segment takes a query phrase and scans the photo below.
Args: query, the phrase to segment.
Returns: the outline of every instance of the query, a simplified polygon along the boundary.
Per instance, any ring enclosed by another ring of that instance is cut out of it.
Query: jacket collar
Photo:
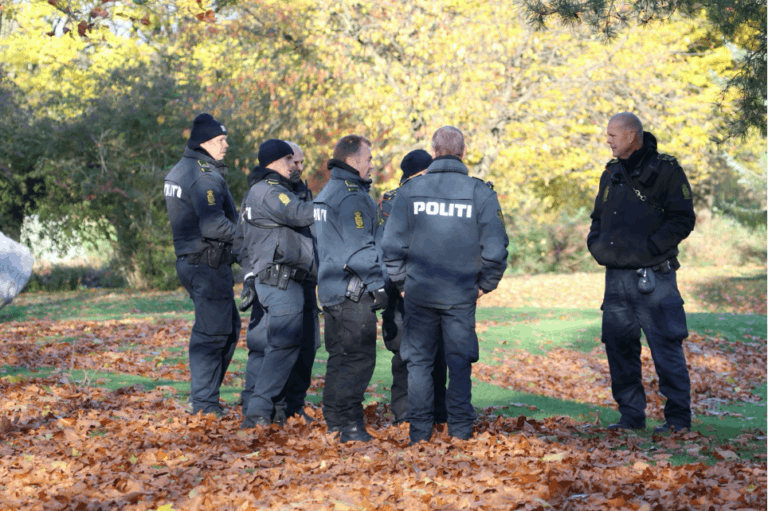
[[[214,169],[223,177],[226,177],[228,170],[228,166],[222,161],[213,159],[206,151],[192,149],[185,146],[183,156],[187,158],[191,158],[199,161],[203,161],[212,165]]]
[[[251,186],[267,178],[276,180],[283,186],[288,189],[293,191],[296,186],[283,176],[274,170],[265,167],[257,166],[251,171],[248,177],[248,184]]]
[[[657,141],[654,135],[649,132],[644,132],[643,137],[643,146],[635,151],[626,159],[619,159],[620,162],[628,172],[634,171],[639,172],[639,168],[643,165],[648,158],[657,152]]]
[[[451,172],[456,172],[468,175],[468,169],[458,157],[452,156],[442,156],[435,158],[428,168],[428,173]]]
[[[371,179],[363,180],[358,171],[343,161],[335,159],[328,160],[328,166],[331,172],[331,178],[354,181],[368,189],[372,181]]]

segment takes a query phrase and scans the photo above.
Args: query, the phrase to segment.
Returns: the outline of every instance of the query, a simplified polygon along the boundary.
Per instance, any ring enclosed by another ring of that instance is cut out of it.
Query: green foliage
[[[150,69],[126,69],[113,71],[102,83],[106,94],[92,100],[83,115],[56,123],[49,149],[36,163],[36,173],[55,178],[57,186],[49,188],[45,202],[39,205],[37,211],[42,222],[52,221],[50,229],[67,234],[76,234],[86,242],[94,243],[105,238],[111,245],[118,267],[132,287],[176,288],[178,284],[173,264],[174,258],[164,198],[161,192],[164,175],[179,158],[184,142],[183,131],[187,124],[176,115],[169,115],[185,95],[195,93]]]
[[[595,264],[586,247],[586,239],[590,226],[589,211],[583,208],[572,216],[562,213],[556,222],[541,223],[525,215],[511,215],[508,224],[508,234],[510,238],[509,251],[509,272],[517,274],[534,274],[548,272],[590,271],[595,269]]]
[[[108,267],[99,269],[83,266],[56,265],[49,268],[35,270],[23,292],[34,292],[45,291],[49,292],[60,291],[73,291],[88,288],[118,288],[125,287],[126,283],[120,273],[113,268]]]
[[[32,125],[30,112],[24,105],[24,95],[12,82],[7,79],[0,63],[0,229],[8,236],[16,240],[20,239],[21,227],[25,217],[36,210],[46,191],[46,179],[34,173],[34,163],[44,150],[44,141],[48,138],[44,128],[40,129]]]

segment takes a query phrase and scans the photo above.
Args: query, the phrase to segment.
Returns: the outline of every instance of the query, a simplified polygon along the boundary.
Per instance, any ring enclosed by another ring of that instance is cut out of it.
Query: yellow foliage
[[[581,30],[556,28],[540,33],[531,31],[509,3],[502,0],[414,0],[407,2],[380,2],[353,0],[246,0],[218,10],[211,0],[173,0],[119,1],[103,4],[109,16],[92,18],[85,36],[78,35],[78,20],[43,0],[21,0],[15,4],[15,28],[0,35],[3,70],[25,94],[29,106],[44,105],[54,109],[40,114],[58,117],[77,116],[87,108],[90,99],[131,85],[114,83],[107,92],[97,87],[112,70],[141,65],[163,66],[179,84],[198,85],[205,95],[180,104],[177,114],[188,119],[201,110],[219,116],[242,136],[241,162],[253,162],[259,142],[279,136],[302,144],[310,166],[318,169],[338,137],[357,131],[373,140],[378,192],[397,186],[400,160],[409,149],[428,148],[433,130],[448,123],[465,131],[469,149],[467,162],[476,176],[494,181],[506,212],[532,212],[544,220],[562,211],[589,207],[602,169],[610,154],[604,142],[606,122],[616,112],[631,109],[658,138],[660,150],[677,156],[696,187],[718,170],[720,150],[710,143],[718,124],[710,104],[722,98],[716,79],[729,76],[733,67],[728,50],[721,46],[703,50],[694,43],[705,38],[709,27],[697,18],[629,30],[608,44]],[[83,13],[102,5],[76,0],[69,4]],[[56,97],[75,98],[55,106]]]

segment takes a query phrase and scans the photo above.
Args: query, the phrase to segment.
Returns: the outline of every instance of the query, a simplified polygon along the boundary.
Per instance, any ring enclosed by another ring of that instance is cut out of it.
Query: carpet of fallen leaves
[[[98,388],[77,388],[57,377],[16,382],[0,379],[2,416],[0,426],[0,509],[80,510],[217,509],[417,510],[490,509],[622,509],[645,510],[695,509],[766,509],[766,463],[763,454],[748,462],[736,456],[737,445],[715,445],[701,432],[653,437],[653,447],[647,447],[647,439],[610,432],[600,438],[589,434],[589,427],[567,418],[536,419],[483,415],[477,426],[478,436],[470,441],[451,440],[444,431],[436,433],[431,443],[408,447],[407,428],[391,426],[376,407],[366,409],[366,421],[376,440],[366,444],[339,444],[320,420],[307,425],[304,420],[290,419],[286,426],[241,431],[234,411],[222,420],[185,413],[168,386],[148,391],[133,386],[112,392]],[[682,452],[692,456],[713,455],[720,461],[712,466],[699,462],[674,467],[666,460]],[[731,441],[735,444],[754,440],[746,433]],[[320,417],[319,409],[307,408],[309,414]]]
[[[84,370],[137,375],[155,379],[188,381],[186,350],[191,324],[190,319],[175,316],[154,318],[127,317],[105,321],[37,320],[0,323],[0,363],[24,368],[53,367],[59,370],[53,376],[32,379],[0,378],[0,510],[223,509],[397,510],[466,509],[629,509],[645,511],[675,509],[766,509],[766,454],[739,459],[740,446],[766,442],[748,431],[724,444],[699,432],[647,438],[607,431],[566,417],[543,419],[498,417],[496,410],[484,410],[477,424],[477,437],[468,441],[451,440],[443,430],[437,431],[431,443],[408,447],[407,426],[392,426],[385,406],[373,405],[366,410],[367,426],[376,439],[368,444],[342,444],[325,430],[324,423],[290,419],[287,426],[241,431],[239,411],[229,405],[225,419],[187,415],[185,404],[172,386],[146,390],[137,386],[111,391],[100,388],[75,386],[67,371]],[[474,375],[495,385],[540,393],[545,386],[554,389],[552,397],[612,406],[607,366],[599,348],[591,352],[552,350],[544,357],[520,351],[499,349],[484,356],[497,356],[501,365],[475,364]],[[765,342],[744,344],[693,335],[685,344],[694,390],[695,413],[710,414],[721,400],[755,400],[749,390],[765,380]],[[596,274],[504,278],[499,290],[481,299],[479,306],[599,308],[603,279]],[[727,282],[715,290],[702,291],[701,284],[718,276],[714,271],[679,276],[687,311],[765,314],[765,292],[747,293],[740,281]],[[661,396],[657,394],[649,354],[642,354],[652,417],[660,418]],[[670,458],[680,454],[699,461],[681,466],[671,465]],[[323,378],[313,378],[313,392],[321,391]],[[307,407],[308,414],[321,420],[320,409]],[[224,384],[243,376],[231,370]],[[704,462],[713,457],[719,461],[711,467]]]
[[[610,390],[610,375],[607,361],[604,356],[604,349],[601,345],[586,353],[561,348],[552,350],[543,355],[535,355],[523,350],[496,349],[496,354],[488,355],[501,365],[478,363],[473,365],[473,376],[494,385],[530,393],[602,406],[614,406]],[[700,415],[719,414],[714,410],[725,401],[757,402],[761,399],[750,391],[764,385],[766,377],[766,341],[752,343],[730,342],[717,338],[703,337],[693,332],[683,345],[691,381],[693,411]],[[649,417],[663,420],[664,397],[658,392],[658,383],[649,348],[643,344],[641,358],[648,404],[646,411]]]
[[[188,381],[187,346],[192,324],[188,319],[125,318],[117,320],[91,321],[64,320],[60,321],[36,320],[0,324],[0,359],[13,366],[29,368],[42,367],[53,367],[59,370],[85,370],[122,373],[157,379]],[[230,370],[225,377],[224,385],[231,385],[235,379],[242,378],[244,372]],[[244,349],[247,324],[244,318],[239,347]]]
[[[686,312],[711,312],[766,315],[767,294],[764,280],[757,279],[756,275],[766,273],[766,267],[729,268],[727,272],[718,267],[702,268],[681,268],[677,273],[678,286],[686,304]],[[604,291],[604,273],[574,273],[513,276],[504,277],[495,291],[479,298],[478,307],[546,308],[583,308],[600,309]]]

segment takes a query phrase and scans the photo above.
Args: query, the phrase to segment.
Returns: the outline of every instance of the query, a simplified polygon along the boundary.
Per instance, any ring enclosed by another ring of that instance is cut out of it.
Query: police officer
[[[370,175],[373,169],[370,140],[356,135],[348,135],[338,140],[328,164],[331,173],[329,181],[314,201],[319,261],[318,295],[325,314],[325,343],[329,355],[323,397],[323,412],[329,431],[341,431],[340,441],[368,441],[372,438],[364,427],[362,403],[365,391],[374,371],[377,322],[375,311],[386,307],[385,275],[386,271],[377,242],[380,238],[384,221],[377,205],[368,193],[371,182]]]
[[[404,293],[406,316],[402,341],[401,353],[408,366],[408,413],[411,443],[430,440],[433,424],[434,386],[432,374],[441,341],[450,378],[446,396],[449,435],[461,439],[470,439],[476,414],[471,402],[471,364],[478,360],[479,347],[475,330],[475,310],[478,297],[495,289],[506,267],[508,239],[496,195],[487,183],[468,176],[468,168],[461,162],[466,154],[463,134],[456,127],[446,126],[436,131],[432,139],[433,161],[425,175],[406,182],[395,198],[383,237],[382,247],[391,280]]]
[[[193,412],[212,413],[220,417],[224,412],[219,403],[219,389],[234,352],[240,332],[240,318],[234,302],[232,264],[232,245],[237,215],[235,204],[225,181],[227,167],[222,161],[228,148],[226,127],[209,114],[203,113],[195,118],[188,143],[182,158],[165,177],[164,193],[173,235],[177,275],[194,302],[195,320],[189,343],[189,359],[191,380],[190,397]]]
[[[315,344],[316,335],[312,328],[317,309],[314,293],[317,271],[313,238],[310,229],[313,220],[313,206],[310,201],[298,199],[296,192],[301,183],[300,176],[293,162],[293,149],[283,140],[269,139],[260,146],[258,155],[259,167],[254,170],[253,185],[249,191],[242,212],[247,259],[243,261],[245,274],[244,289],[253,290],[259,301],[254,301],[247,339],[249,354],[246,370],[246,387],[243,393],[243,408],[245,417],[241,425],[242,429],[271,424],[275,404],[284,390],[298,357],[302,343]]]
[[[391,362],[392,383],[391,390],[391,410],[394,416],[394,425],[405,421],[407,417],[408,373],[406,362],[402,359],[400,351],[403,327],[404,301],[395,285],[388,281],[387,289],[388,303],[382,314],[382,332],[385,345],[393,354]],[[447,413],[445,409],[445,394],[446,372],[445,359],[439,351],[433,371],[433,377],[435,392],[435,423],[445,423],[447,419]],[[403,159],[400,165],[402,171],[400,186],[410,179],[424,174],[432,161],[431,155],[422,149],[409,152]],[[386,192],[383,196],[381,203],[382,213],[386,221],[391,211],[392,202],[396,196],[398,189]],[[442,349],[442,342],[437,346]]]
[[[614,156],[602,174],[586,245],[598,263],[606,267],[606,284],[603,305],[602,340],[605,345],[612,382],[612,392],[621,414],[620,421],[607,427],[620,430],[645,428],[646,397],[642,382],[640,331],[644,331],[654,362],[661,392],[667,399],[664,410],[666,422],[654,430],[658,433],[691,428],[690,381],[681,341],[688,336],[683,302],[676,283],[678,245],[694,229],[695,219],[691,190],[685,174],[675,158],[658,152],[656,139],[651,133],[645,132],[639,119],[633,113],[623,112],[612,117],[607,128],[607,142]]]
[[[309,297],[305,302],[303,319],[304,323],[304,333],[297,360],[289,376],[288,382],[279,396],[275,408],[275,416],[273,420],[279,424],[289,417],[298,415],[304,417],[307,422],[313,422],[312,418],[304,412],[306,394],[311,384],[311,374],[314,363],[316,352],[320,345],[319,324],[319,317],[315,289],[316,285],[315,281],[307,281],[307,285],[313,286]],[[300,146],[291,141],[287,141],[293,150],[293,164],[297,172],[299,181],[296,185],[295,192],[298,199],[312,203],[313,195],[306,182],[300,180],[304,170],[304,154]],[[316,241],[315,225],[309,227],[313,237]]]

